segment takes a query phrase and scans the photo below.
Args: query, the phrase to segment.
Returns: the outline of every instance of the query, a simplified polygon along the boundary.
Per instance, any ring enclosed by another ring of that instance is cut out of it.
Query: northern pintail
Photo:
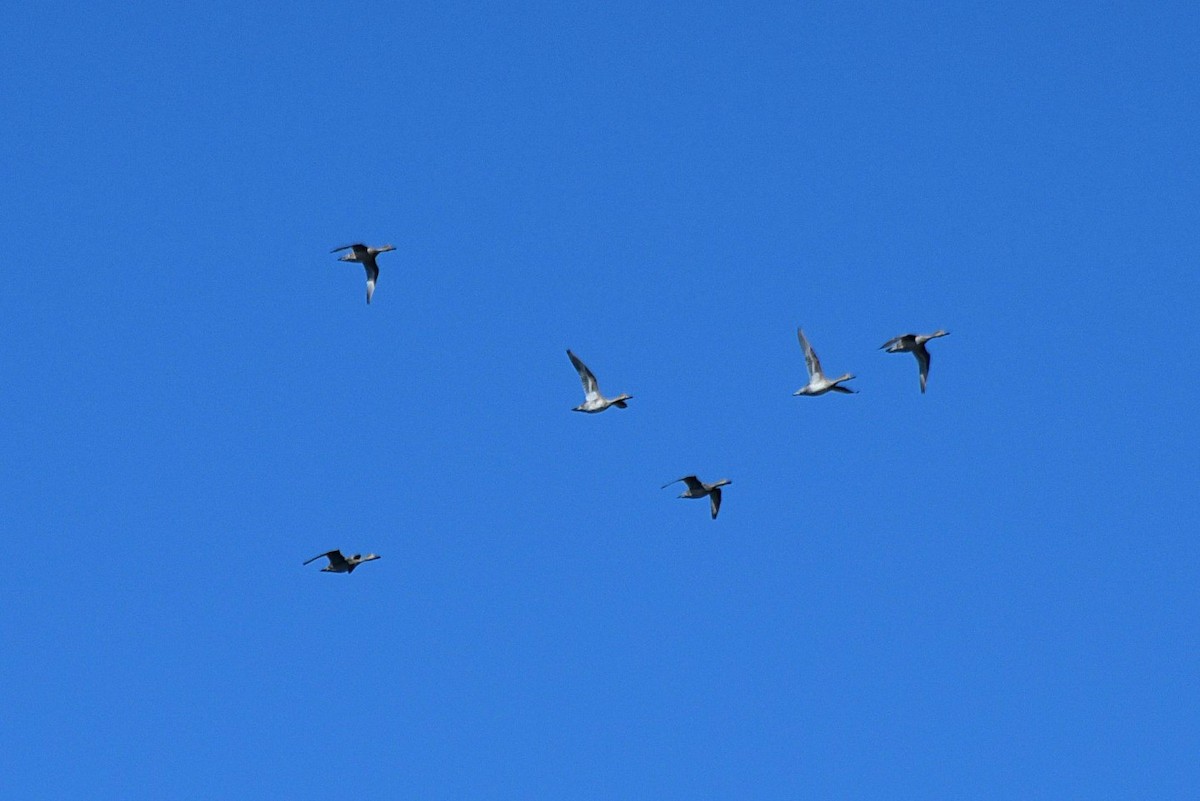
[[[627,400],[632,399],[632,395],[622,394],[614,398],[606,398],[600,393],[597,380],[594,375],[588,368],[569,348],[567,352],[572,363],[578,372],[585,392],[585,400],[583,404],[572,409],[575,411],[593,413],[602,412],[611,406],[615,406],[622,409],[627,408]]]
[[[322,572],[343,573],[351,573],[361,563],[379,559],[380,555],[372,554],[363,555],[357,554],[346,558],[340,550],[333,550],[316,556],[302,563],[306,565],[323,557],[329,559],[329,564],[321,569]]]
[[[907,334],[896,337],[885,343],[880,347],[890,353],[903,352],[912,352],[918,361],[921,393],[925,394],[930,361],[930,355],[926,347],[926,343],[935,338],[946,336],[950,332],[941,329],[931,334]]]
[[[732,484],[730,479],[722,479],[712,483],[701,482],[696,475],[689,475],[663,485],[663,489],[681,481],[686,483],[687,489],[678,498],[698,499],[707,496],[710,501],[711,518],[715,520],[719,511],[721,500],[721,486]]]
[[[379,274],[379,269],[376,262],[376,256],[381,253],[396,250],[390,243],[379,248],[369,247],[361,243],[356,243],[332,249],[331,253],[336,253],[345,250],[351,250],[351,252],[339,258],[339,261],[356,262],[362,263],[365,269],[367,277],[367,303],[370,304]]]
[[[856,391],[839,385],[843,382],[853,379],[854,375],[847,373],[836,379],[829,379],[824,376],[819,359],[806,338],[801,328],[798,328],[798,338],[804,354],[806,366],[809,377],[809,383],[792,394],[796,396],[802,395],[817,396],[832,391],[854,395]]]

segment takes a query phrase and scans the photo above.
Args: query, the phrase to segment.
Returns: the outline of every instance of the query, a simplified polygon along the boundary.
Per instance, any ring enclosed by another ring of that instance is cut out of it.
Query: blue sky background
[[[1197,353],[1200,14],[1193,3],[567,4],[216,3],[190,8],[157,4],[10,4],[0,10],[1,220],[10,255],[0,291],[0,520],[8,553],[0,597],[0,791],[17,799],[1194,798],[1200,778],[1200,637]],[[855,372],[859,396],[791,397],[805,379],[794,328],[802,323],[830,373]],[[368,308],[361,267],[338,263],[328,249],[353,240],[396,243]],[[571,414],[582,395],[565,348],[587,360],[606,391],[634,394],[629,410]],[[877,350],[891,335],[940,328],[927,396],[919,395],[914,359]],[[732,479],[719,520],[660,484],[689,472]],[[351,576],[322,575],[302,560],[333,547],[384,555]]]

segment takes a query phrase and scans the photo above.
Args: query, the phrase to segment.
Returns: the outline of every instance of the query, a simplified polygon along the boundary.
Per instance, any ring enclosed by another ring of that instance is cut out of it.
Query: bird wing
[[[806,367],[810,377],[822,375],[822,369],[817,355],[810,345],[801,328],[798,328],[798,338],[804,354]]]
[[[881,346],[881,349],[885,349],[890,352],[894,352],[906,349],[911,346],[915,338],[914,334],[909,333],[892,338]]]
[[[367,279],[367,303],[370,304],[371,300],[379,274],[379,270],[373,258],[368,260],[364,263]]]
[[[688,475],[675,480],[664,485],[660,488],[665,488],[681,481],[686,483],[689,489],[703,489],[703,483],[694,475]]]
[[[714,488],[709,492],[710,503],[710,507],[712,519],[716,519],[718,514],[721,502],[721,492],[720,488]]]
[[[571,361],[575,367],[579,375],[585,392],[586,400],[592,400],[599,397],[599,392],[598,383],[594,375],[584,363],[568,348],[567,352]]]
[[[914,349],[914,353],[919,365],[920,383],[922,395],[926,392],[926,385],[930,362],[930,355],[927,349],[923,345]]]
[[[302,564],[306,565],[321,558],[328,557],[332,565],[336,557],[336,558],[343,561],[342,556],[339,550],[333,550],[313,557]]]
[[[350,249],[354,250],[357,254],[360,250],[364,252],[367,248],[365,244],[361,243],[354,243],[338,247],[330,251],[330,253],[334,253]]]

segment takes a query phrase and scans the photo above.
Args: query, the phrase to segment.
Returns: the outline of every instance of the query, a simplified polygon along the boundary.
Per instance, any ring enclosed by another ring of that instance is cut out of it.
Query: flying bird
[[[880,347],[890,353],[905,352],[911,352],[918,361],[921,393],[925,394],[930,361],[930,355],[925,344],[932,339],[949,335],[948,331],[940,329],[932,334],[906,334],[893,338]]]
[[[836,379],[828,379],[823,373],[819,359],[806,338],[801,328],[798,328],[798,338],[804,354],[809,380],[808,384],[794,392],[794,396],[804,395],[811,396],[817,396],[832,391],[854,395],[856,391],[840,385],[843,382],[853,379],[854,375],[847,373]]]
[[[339,261],[354,262],[362,263],[365,269],[367,278],[367,303],[370,304],[379,274],[379,269],[376,262],[376,255],[396,249],[390,243],[379,248],[369,247],[361,243],[356,243],[332,249],[330,253],[335,253],[345,250],[350,250],[351,252],[339,258]]]
[[[321,572],[342,573],[352,573],[355,568],[362,563],[379,559],[380,555],[372,554],[362,555],[357,553],[347,559],[340,550],[333,550],[316,556],[302,563],[306,565],[321,558],[328,558],[329,562],[327,566],[321,568]]]
[[[596,378],[590,370],[569,348],[567,352],[572,363],[578,372],[585,392],[585,402],[579,406],[574,407],[573,411],[592,413],[601,412],[612,406],[623,409],[628,407],[626,401],[632,399],[632,395],[622,394],[614,398],[605,398],[600,392]]]
[[[710,501],[711,516],[714,521],[717,517],[721,503],[721,486],[732,484],[731,479],[722,479],[712,483],[701,482],[696,475],[689,475],[663,485],[662,489],[679,482],[686,482],[687,488],[678,498],[698,499],[707,496]]]

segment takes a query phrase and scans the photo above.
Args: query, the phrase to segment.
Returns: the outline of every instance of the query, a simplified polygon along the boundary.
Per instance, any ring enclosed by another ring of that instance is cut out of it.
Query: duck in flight
[[[357,553],[347,559],[340,550],[333,550],[318,555],[302,563],[306,565],[321,558],[328,558],[329,562],[327,566],[321,568],[321,572],[342,573],[352,573],[355,568],[362,563],[379,559],[380,555],[372,554],[362,555]]]
[[[830,379],[825,377],[818,357],[805,336],[801,328],[798,328],[798,338],[804,354],[806,366],[809,377],[809,383],[792,394],[796,396],[804,395],[811,396],[817,396],[832,391],[847,394],[855,394],[856,391],[840,385],[843,382],[853,379],[854,375],[847,373],[836,379]]]
[[[930,361],[930,355],[925,345],[930,340],[948,335],[948,331],[940,329],[932,334],[906,334],[893,338],[880,347],[890,353],[905,352],[912,352],[918,361],[921,393],[925,394]]]
[[[567,353],[572,363],[579,374],[585,393],[585,402],[579,406],[574,407],[573,411],[592,413],[601,412],[612,406],[623,409],[628,407],[626,401],[632,399],[632,396],[624,393],[614,398],[606,398],[600,393],[597,380],[591,370],[568,348]]]
[[[678,498],[698,499],[707,496],[710,501],[711,516],[714,521],[717,517],[721,503],[721,487],[733,483],[728,479],[722,479],[712,483],[701,482],[696,475],[689,475],[663,485],[662,489],[679,482],[686,482],[687,488]]]
[[[379,248],[369,247],[361,243],[355,243],[333,249],[330,253],[335,253],[345,250],[352,251],[340,257],[338,261],[355,262],[363,263],[367,277],[367,303],[370,304],[379,274],[379,269],[376,262],[376,255],[396,249],[390,243]]]

